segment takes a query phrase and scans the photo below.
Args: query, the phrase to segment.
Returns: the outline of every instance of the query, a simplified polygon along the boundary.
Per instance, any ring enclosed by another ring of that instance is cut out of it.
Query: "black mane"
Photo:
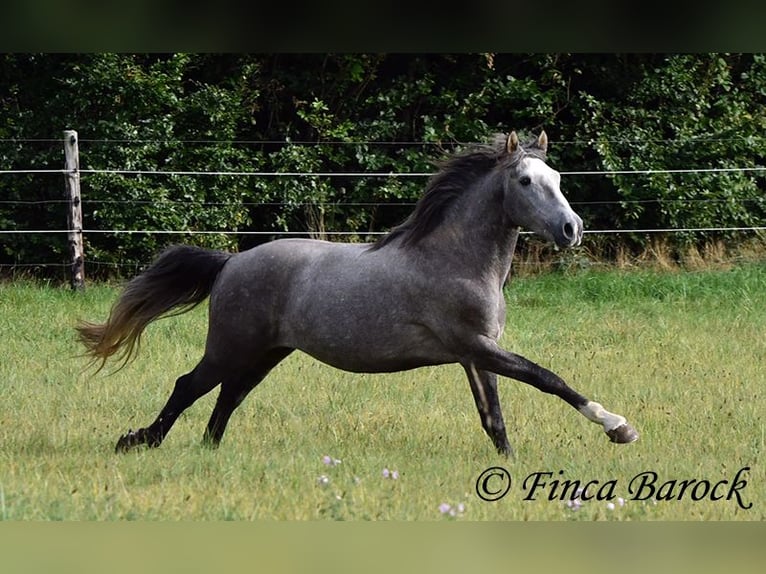
[[[435,164],[440,168],[438,172],[431,176],[423,194],[417,203],[414,210],[407,219],[378,240],[370,249],[379,249],[399,239],[401,247],[413,245],[429,234],[441,224],[448,209],[463,192],[480,177],[488,172],[501,162],[505,162],[509,167],[516,164],[523,157],[531,155],[545,160],[544,153],[532,146],[534,139],[525,150],[520,148],[513,154],[509,154],[506,147],[507,137],[503,134],[497,134],[490,145],[476,145]]]

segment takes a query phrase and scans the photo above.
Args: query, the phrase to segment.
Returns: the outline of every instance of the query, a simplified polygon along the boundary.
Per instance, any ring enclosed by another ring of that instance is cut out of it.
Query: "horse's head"
[[[580,244],[583,232],[583,221],[572,209],[560,189],[560,174],[545,163],[547,148],[547,137],[544,130],[536,139],[522,147],[515,131],[509,134],[505,144],[507,155],[507,175],[505,180],[504,209],[512,225],[525,228],[553,242],[560,247],[572,247]]]

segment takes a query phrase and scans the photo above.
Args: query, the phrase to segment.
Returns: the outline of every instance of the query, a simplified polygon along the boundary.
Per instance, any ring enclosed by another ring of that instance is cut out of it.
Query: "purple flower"
[[[398,480],[399,476],[399,471],[397,470],[390,470],[387,468],[383,468],[382,473],[383,478],[387,479]]]
[[[448,515],[453,518],[463,514],[465,510],[465,505],[462,503],[457,504],[455,507],[450,504],[445,502],[440,504],[438,508],[439,512],[443,515]]]
[[[341,463],[341,459],[336,459],[328,455],[324,455],[322,458],[322,461],[325,465],[330,466],[335,466]]]

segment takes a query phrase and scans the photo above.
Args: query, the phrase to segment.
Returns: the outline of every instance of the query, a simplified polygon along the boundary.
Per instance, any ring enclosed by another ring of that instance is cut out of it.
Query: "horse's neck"
[[[463,205],[456,205],[444,222],[428,237],[423,240],[429,248],[439,252],[443,256],[455,261],[465,271],[477,277],[481,276],[504,282],[509,272],[519,233],[519,229],[510,225],[503,213],[502,206],[488,200],[469,202],[467,197]]]

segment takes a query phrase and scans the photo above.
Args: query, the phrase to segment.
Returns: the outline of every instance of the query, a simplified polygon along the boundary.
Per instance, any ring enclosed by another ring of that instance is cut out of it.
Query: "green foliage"
[[[663,170],[747,168],[764,167],[763,135],[766,122],[762,97],[765,68],[763,56],[675,55],[656,61],[639,61],[635,63],[637,73],[625,94],[612,101],[599,99],[593,95],[583,95],[593,116],[586,122],[586,131],[594,139],[604,170]],[[611,176],[622,211],[613,223],[629,228],[685,228],[762,225],[766,214],[762,172],[721,172],[625,174]],[[701,235],[682,237],[685,241],[700,241]]]
[[[108,54],[80,56],[7,56],[3,71],[11,87],[0,101],[0,117],[6,118],[2,149],[16,151],[11,158],[5,150],[4,163],[18,169],[62,166],[61,147],[53,142],[43,153],[21,145],[25,138],[59,138],[63,129],[77,129],[80,141],[80,168],[86,170],[230,171],[251,169],[258,157],[233,143],[249,118],[241,102],[254,96],[246,85],[227,78],[214,86],[197,79],[209,63],[205,57],[180,54],[169,56],[136,56]],[[85,228],[95,229],[138,230],[236,230],[250,223],[245,201],[249,194],[248,181],[235,177],[85,173],[81,179]],[[109,263],[136,263],[149,260],[160,246],[170,241],[183,241],[213,247],[236,248],[236,241],[226,235],[204,235],[170,239],[161,235],[127,234],[86,234],[86,250],[89,259]],[[13,204],[1,210],[4,228],[62,229],[66,221],[62,204],[51,204],[42,213]],[[63,184],[60,178],[47,177],[43,190],[35,185],[44,176],[10,177],[0,178],[0,192],[4,199],[62,199]],[[55,254],[55,245],[64,243],[60,236],[9,236],[2,258],[22,263],[46,258],[39,243]],[[26,80],[31,68],[35,83],[49,73],[49,81],[39,93],[32,89],[34,83]],[[229,62],[230,73],[243,68],[236,62]]]
[[[656,173],[669,170],[764,167],[763,135],[766,124],[766,61],[763,55],[719,54],[672,55],[510,54],[288,54],[266,55],[11,54],[0,57],[0,161],[3,169],[48,169],[62,166],[61,130],[76,129],[80,135],[81,168],[94,170],[283,172],[408,174],[433,172],[433,161],[469,143],[486,140],[492,132],[515,129],[527,135],[545,128],[551,141],[550,162],[561,171],[654,171],[648,175],[568,176],[563,189],[591,229],[626,229],[763,225],[766,208],[763,171]],[[277,176],[247,177],[87,173],[82,176],[85,227],[91,229],[279,232],[289,229],[319,234],[348,229],[363,239],[368,232],[388,229],[404,218],[424,187],[425,177]],[[66,221],[61,201],[63,185],[58,175],[0,175],[0,225],[4,229],[61,229]],[[253,239],[235,235],[87,234],[87,259],[109,263],[146,263],[165,243],[184,242],[230,249],[251,246]],[[61,235],[4,235],[0,263],[66,260]],[[711,238],[698,233],[673,237],[681,242],[702,242]],[[631,240],[641,248],[647,239],[638,235]]]

